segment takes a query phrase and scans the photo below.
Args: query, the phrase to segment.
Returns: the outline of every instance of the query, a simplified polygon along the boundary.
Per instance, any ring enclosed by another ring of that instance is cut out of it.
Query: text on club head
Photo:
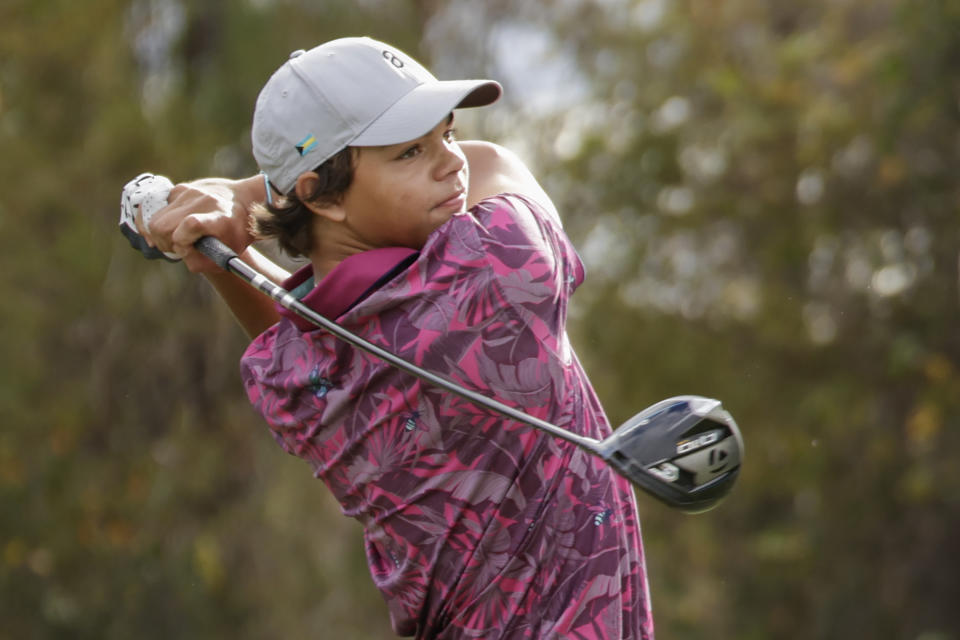
[[[695,438],[678,442],[676,452],[679,455],[693,451],[715,443],[720,439],[720,432],[717,430],[699,435]]]

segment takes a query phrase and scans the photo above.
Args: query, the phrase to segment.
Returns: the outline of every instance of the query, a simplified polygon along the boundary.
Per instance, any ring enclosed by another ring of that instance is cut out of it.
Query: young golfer
[[[553,204],[518,157],[491,143],[456,141],[453,110],[490,104],[500,96],[500,85],[487,80],[439,81],[402,51],[369,38],[345,38],[293,54],[262,88],[253,117],[253,152],[264,174],[237,181],[208,179],[176,186],[164,208],[140,228],[154,247],[179,254],[191,270],[206,273],[253,339],[242,359],[242,376],[248,395],[285,451],[304,459],[340,502],[343,513],[362,522],[370,574],[386,601],[395,633],[420,638],[572,638],[622,640],[654,637],[636,503],[629,483],[596,459],[572,445],[510,421],[410,376],[310,325],[215,266],[191,246],[201,236],[213,234],[320,313],[406,360],[549,422],[600,440],[611,432],[606,416],[568,341],[565,327],[569,297],[585,277],[582,263],[564,233]],[[286,251],[310,262],[291,276],[250,247],[259,238],[275,238]]]

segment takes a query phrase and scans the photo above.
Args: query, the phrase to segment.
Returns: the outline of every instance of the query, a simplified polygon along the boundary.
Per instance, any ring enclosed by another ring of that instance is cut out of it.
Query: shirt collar
[[[298,270],[283,283],[283,287],[308,307],[332,321],[344,314],[414,261],[420,253],[410,248],[382,248],[367,251],[347,257],[314,286],[313,266],[308,264]],[[302,331],[308,331],[316,328],[313,324],[288,309],[277,305],[278,312],[284,317],[289,318]]]

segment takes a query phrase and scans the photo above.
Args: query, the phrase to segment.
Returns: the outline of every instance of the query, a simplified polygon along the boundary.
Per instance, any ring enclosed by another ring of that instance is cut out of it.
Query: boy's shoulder
[[[505,147],[494,143],[483,141],[467,141],[460,144],[467,159],[470,170],[470,179],[469,192],[471,201],[479,203],[492,196],[503,194],[514,194],[522,196],[538,205],[553,218],[558,226],[562,226],[554,204],[527,166],[517,154]]]

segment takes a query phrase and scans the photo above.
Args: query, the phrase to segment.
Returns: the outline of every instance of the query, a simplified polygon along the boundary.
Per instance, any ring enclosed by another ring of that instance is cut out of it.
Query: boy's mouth
[[[466,193],[464,189],[460,188],[452,195],[435,206],[435,208],[462,208],[466,202]]]

